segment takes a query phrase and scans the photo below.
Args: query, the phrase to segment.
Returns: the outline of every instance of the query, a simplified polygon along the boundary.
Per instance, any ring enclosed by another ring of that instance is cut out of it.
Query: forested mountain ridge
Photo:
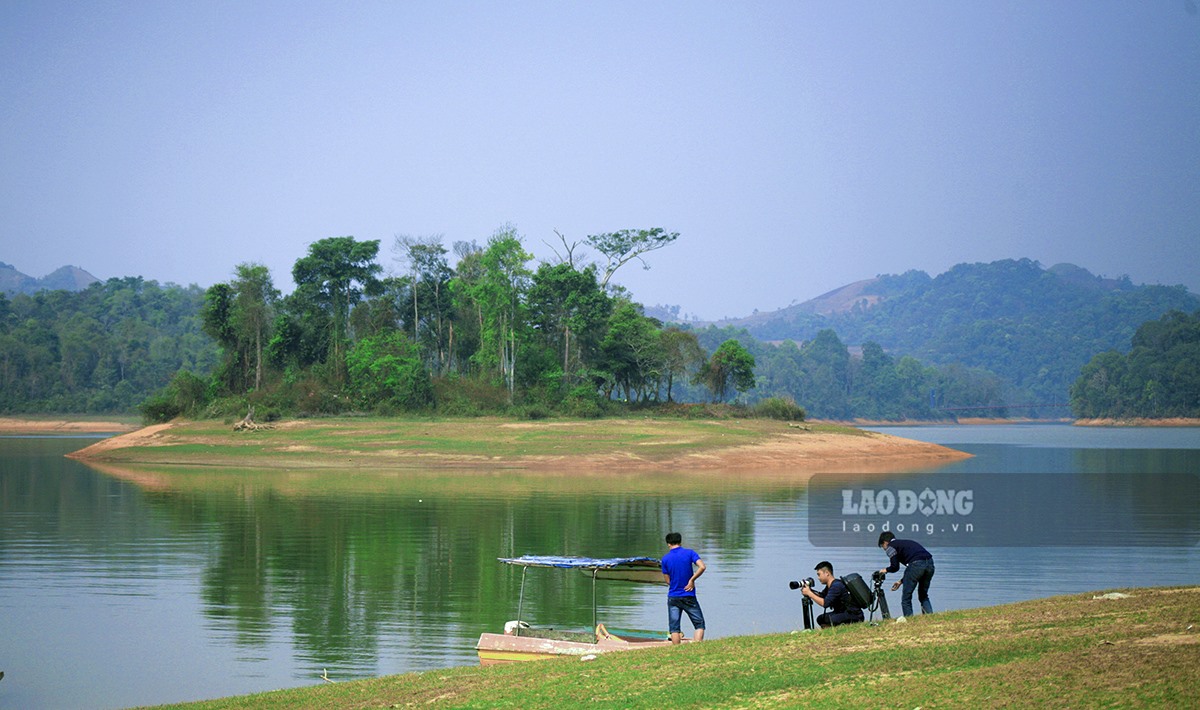
[[[1142,323],[1156,319],[1171,310],[1191,312],[1200,307],[1200,298],[1180,286],[1133,285],[1128,278],[1104,279],[1074,265],[1060,264],[1046,269],[1033,260],[1023,259],[958,265],[934,278],[919,270],[857,282],[799,305],[716,324],[744,329],[761,340],[808,342],[824,329],[832,329],[846,344],[877,343],[889,352],[914,356],[925,362],[943,365],[956,363],[996,373],[1011,386],[1010,397],[1041,403],[1066,403],[1068,389],[1086,363],[1098,352],[1128,350],[1131,338]]]
[[[45,290],[63,290],[75,292],[83,290],[99,279],[77,266],[63,266],[41,278],[34,278],[19,271],[15,266],[0,261],[0,293],[10,296],[21,293],[30,294]]]

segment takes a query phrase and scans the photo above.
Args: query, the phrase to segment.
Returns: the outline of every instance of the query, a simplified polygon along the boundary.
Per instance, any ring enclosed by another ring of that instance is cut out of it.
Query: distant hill
[[[934,278],[919,270],[852,283],[806,302],[771,312],[717,322],[717,326],[744,328],[756,338],[768,341],[793,340],[800,343],[813,339],[821,329],[833,329],[846,344],[877,343],[891,353],[913,356],[935,365],[956,363],[986,369],[1004,378],[1013,387],[1012,397],[1047,403],[1066,403],[1068,388],[1094,354],[1110,350],[1128,350],[1131,337],[1140,325],[1174,309],[1189,313],[1200,309],[1200,298],[1180,286],[1133,285],[1128,278],[1105,279],[1073,264],[1058,264],[1048,268],[1028,259],[958,265]]]
[[[86,289],[89,285],[98,281],[95,276],[76,266],[64,266],[41,278],[34,278],[21,272],[11,265],[0,261],[0,291],[7,295],[12,295],[20,293],[29,294],[44,290],[65,290],[74,292]]]

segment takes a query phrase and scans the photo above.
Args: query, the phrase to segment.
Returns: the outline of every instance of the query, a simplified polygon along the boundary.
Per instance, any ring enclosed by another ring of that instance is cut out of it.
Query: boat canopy
[[[502,562],[509,564],[530,567],[549,567],[573,569],[609,569],[627,565],[647,566],[645,563],[658,564],[660,560],[650,557],[598,558],[593,558],[569,556],[548,556],[527,555],[517,558],[497,558]]]

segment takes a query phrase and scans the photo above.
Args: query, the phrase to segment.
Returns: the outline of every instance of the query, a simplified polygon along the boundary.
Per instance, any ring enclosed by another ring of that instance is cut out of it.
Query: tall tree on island
[[[712,392],[715,402],[725,401],[731,384],[739,394],[745,392],[755,386],[754,369],[756,359],[735,339],[728,339],[721,344],[698,373],[697,378]]]
[[[253,342],[254,376],[254,390],[261,389],[263,382],[263,349],[270,336],[270,329],[274,316],[275,306],[280,294],[275,288],[268,267],[258,263],[242,263],[235,268],[235,278],[231,284],[234,295],[234,317],[239,339],[248,344]]]
[[[698,372],[705,362],[705,355],[694,332],[688,331],[673,326],[664,329],[659,333],[664,357],[664,371],[667,387],[667,401],[672,402],[672,389],[676,378],[684,378],[690,373]]]
[[[649,269],[649,265],[641,258],[643,254],[668,246],[680,236],[678,232],[666,232],[661,226],[649,229],[625,229],[614,232],[588,236],[584,243],[594,248],[607,258],[601,282],[602,287],[607,286],[614,273],[623,265],[634,259],[641,261],[644,269]]]
[[[644,316],[641,305],[628,300],[618,300],[608,321],[608,329],[601,344],[601,351],[604,357],[603,369],[612,375],[615,384],[624,389],[626,398],[631,401],[643,401],[649,399],[652,392],[656,397],[663,372],[665,359],[658,321]]]
[[[383,270],[375,261],[380,244],[379,240],[357,241],[351,236],[325,238],[311,244],[307,255],[296,262],[293,268],[293,279],[297,285],[296,292],[316,302],[329,314],[331,327],[329,356],[335,377],[340,380],[344,373],[349,311],[365,295],[373,295],[379,288],[378,274]]]
[[[419,238],[407,235],[397,235],[393,247],[396,260],[407,266],[412,317],[412,340],[426,348],[425,358],[436,374],[446,368],[449,356],[452,301],[449,284],[454,274],[447,261],[447,252],[440,235]]]
[[[586,364],[586,352],[599,346],[600,332],[612,308],[610,300],[598,283],[594,264],[578,271],[569,261],[556,264],[541,264],[533,277],[528,299],[531,323],[538,329],[547,345],[556,350],[562,368],[561,372],[563,384],[569,386],[577,369]]]
[[[512,225],[505,225],[491,236],[486,247],[479,257],[479,279],[470,282],[459,281],[467,297],[476,305],[480,323],[480,348],[474,356],[484,370],[495,368],[505,386],[510,404],[513,402],[519,338],[525,329],[525,297],[529,286],[531,273],[526,265],[533,256],[524,249],[520,235]]]

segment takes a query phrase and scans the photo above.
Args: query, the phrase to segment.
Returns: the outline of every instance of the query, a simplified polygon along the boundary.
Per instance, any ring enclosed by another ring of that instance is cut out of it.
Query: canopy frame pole
[[[519,601],[516,627],[514,630],[514,636],[520,636],[520,632],[522,621],[523,605],[523,601],[526,577],[528,566],[523,566],[523,567],[519,597]]]
[[[592,596],[593,616],[592,627],[594,630],[597,626],[597,607],[596,590],[597,568],[592,568]]]

